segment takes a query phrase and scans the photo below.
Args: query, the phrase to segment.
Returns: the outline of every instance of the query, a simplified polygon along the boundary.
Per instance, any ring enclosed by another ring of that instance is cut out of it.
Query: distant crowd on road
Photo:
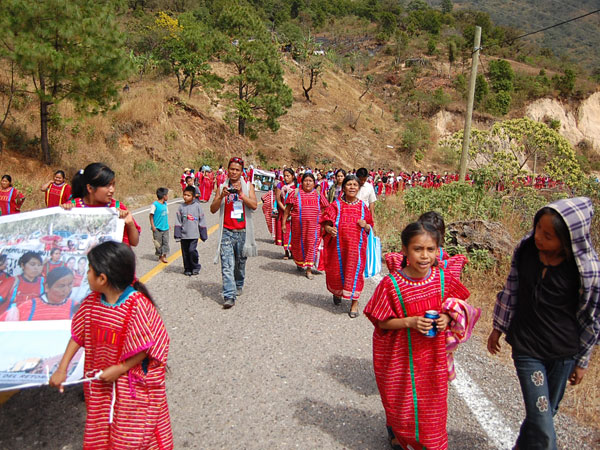
[[[202,167],[196,174],[187,167],[181,177],[183,200],[175,216],[174,236],[181,244],[185,276],[200,275],[201,267],[196,243],[209,239],[202,202],[210,202],[210,213],[220,215],[215,263],[221,262],[223,309],[233,308],[244,290],[247,259],[257,255],[254,214],[259,205],[255,190],[264,190],[262,210],[274,244],[284,247],[282,260],[291,260],[308,279],[324,271],[325,283],[336,306],[349,301],[349,318],[360,317],[359,302],[365,279],[378,273],[382,258],[375,237],[374,205],[378,198],[417,186],[434,189],[457,180],[457,175],[360,169],[347,171],[283,167],[272,172],[246,166],[242,158],[232,157],[225,168]],[[122,245],[107,241],[90,250],[87,280],[92,293],[82,301],[72,320],[72,337],[50,384],[62,390],[69,363],[79,348],[85,347],[86,401],[87,409],[84,448],[174,448],[165,390],[165,373],[169,344],[168,335],[147,289],[135,278],[135,257],[130,247],[139,243],[141,229],[125,206],[113,198],[115,187],[114,172],[104,164],[94,163],[76,173],[69,199],[63,173],[44,186],[48,206],[116,208],[125,225]],[[536,213],[532,229],[517,246],[505,286],[497,296],[493,325],[487,344],[490,354],[499,353],[503,333],[511,348],[526,411],[515,448],[557,449],[553,419],[568,383],[580,384],[600,334],[600,262],[591,241],[590,230],[593,208],[590,199],[580,197],[553,202]],[[446,425],[448,382],[455,378],[453,355],[458,345],[469,338],[481,312],[466,301],[470,294],[460,277],[467,258],[462,255],[451,256],[443,249],[445,226],[442,215],[432,210],[406,226],[401,233],[402,251],[384,255],[389,273],[383,277],[362,312],[373,324],[373,367],[384,410],[391,449],[426,448],[444,450],[449,445]],[[23,261],[15,298],[0,297],[0,307],[13,311],[36,300],[42,289],[53,289],[42,281],[43,261],[33,257]],[[163,263],[169,263],[168,189],[159,188],[149,216],[157,258]],[[553,181],[544,177],[527,177],[517,182],[540,188],[551,188]],[[16,213],[25,198],[12,190],[7,213]],[[55,295],[40,299],[53,309]],[[63,277],[62,291],[66,291],[73,278]],[[10,191],[10,179],[2,179],[2,191]],[[50,274],[56,270],[51,260],[45,263]]]

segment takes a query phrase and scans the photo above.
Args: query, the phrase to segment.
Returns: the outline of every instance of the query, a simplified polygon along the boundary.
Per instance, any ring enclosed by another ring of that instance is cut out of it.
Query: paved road
[[[362,316],[352,321],[347,315],[348,305],[334,306],[321,274],[310,281],[297,272],[292,262],[281,260],[282,250],[272,245],[259,209],[256,222],[259,256],[248,261],[247,283],[242,296],[231,310],[222,310],[220,265],[212,265],[217,233],[213,233],[207,242],[199,245],[202,267],[200,276],[189,278],[184,276],[181,259],[177,259],[149,279],[148,286],[160,307],[171,337],[167,386],[176,449],[205,449],[237,448],[246,449],[387,449],[384,414],[372,372],[371,344],[372,324]],[[523,413],[517,381],[511,369],[486,355],[482,341],[474,339],[459,349],[457,360],[461,383],[452,383],[450,388],[448,429],[451,449],[480,449],[511,448]],[[12,397],[0,410],[0,449],[81,449],[85,410],[80,388],[73,387],[62,396],[48,388],[25,390]],[[157,264],[148,229],[148,210],[142,210],[135,216],[144,229],[137,252],[140,275],[150,272]],[[584,442],[588,432],[559,417],[559,434],[562,449],[576,438],[579,448],[588,448]],[[375,282],[367,282],[361,301],[363,307],[374,290]],[[215,225],[217,217],[209,214],[206,204],[209,226]],[[170,218],[174,218],[177,204],[170,205]],[[172,242],[172,254],[179,246]]]

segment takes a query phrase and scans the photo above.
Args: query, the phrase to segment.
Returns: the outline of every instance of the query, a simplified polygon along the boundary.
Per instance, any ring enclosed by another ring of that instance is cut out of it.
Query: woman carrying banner
[[[0,215],[6,215],[19,213],[22,205],[25,200],[25,196],[15,188],[12,185],[12,177],[6,173],[0,180]]]
[[[116,208],[119,212],[119,217],[125,220],[125,228],[122,242],[131,246],[137,246],[141,229],[125,205],[113,198],[115,190],[115,174],[109,167],[102,163],[97,162],[88,165],[85,169],[80,170],[73,178],[72,195],[72,200],[61,205],[63,208],[68,210],[74,207],[105,207]]]
[[[374,224],[368,205],[356,197],[360,188],[358,178],[354,175],[346,175],[342,185],[343,195],[332,203],[323,213],[320,222],[326,234],[324,238],[326,277],[327,288],[333,295],[333,301],[335,305],[339,305],[342,299],[351,300],[350,318],[355,318],[359,316],[358,301],[364,285],[364,274],[368,235]]]
[[[287,167],[283,172],[283,182],[280,182],[275,190],[276,206],[278,213],[276,224],[275,237],[275,244],[284,247],[285,254],[283,258],[285,260],[289,259],[290,255],[290,245],[291,231],[290,222],[287,223],[287,233],[283,233],[283,218],[287,200],[297,187],[296,179],[293,169]]]
[[[46,207],[52,207],[59,206],[69,200],[71,196],[71,186],[67,183],[64,171],[59,170],[54,173],[53,180],[46,183],[41,187],[41,191],[45,193],[45,201]]]
[[[324,195],[320,195],[319,191],[315,188],[315,176],[311,173],[305,173],[302,178],[302,184],[301,189],[297,189],[294,195],[288,197],[285,210],[283,216],[282,231],[285,235],[288,228],[287,218],[291,215],[291,249],[293,258],[299,271],[304,269],[307,279],[313,279],[312,269],[317,259],[320,236],[320,230],[319,221],[322,209],[326,209],[329,205]]]

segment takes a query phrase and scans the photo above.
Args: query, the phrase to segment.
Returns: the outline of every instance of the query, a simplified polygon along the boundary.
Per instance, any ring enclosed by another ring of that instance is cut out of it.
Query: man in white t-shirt
[[[360,188],[357,197],[368,205],[373,219],[375,218],[374,211],[374,203],[378,200],[376,195],[372,184],[367,181],[368,176],[368,172],[366,168],[361,168],[357,170],[356,175],[358,177],[359,181]]]

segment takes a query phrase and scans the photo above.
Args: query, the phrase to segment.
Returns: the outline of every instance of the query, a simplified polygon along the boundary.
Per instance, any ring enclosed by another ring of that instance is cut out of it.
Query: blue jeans
[[[246,231],[236,232],[224,228],[222,236],[220,253],[223,288],[223,295],[224,299],[236,299],[237,289],[242,289],[244,284],[245,274],[245,268],[247,257],[243,256],[243,250],[245,243],[246,235]]]
[[[557,413],[559,404],[564,394],[568,378],[574,369],[575,363],[573,358],[550,360],[546,361],[513,352],[513,359],[521,387],[526,409],[526,416],[521,426],[517,442],[519,450],[538,449],[557,449],[553,417]]]

